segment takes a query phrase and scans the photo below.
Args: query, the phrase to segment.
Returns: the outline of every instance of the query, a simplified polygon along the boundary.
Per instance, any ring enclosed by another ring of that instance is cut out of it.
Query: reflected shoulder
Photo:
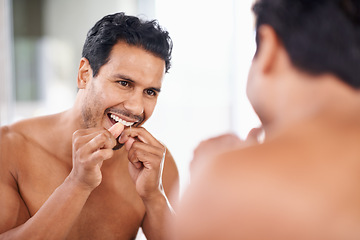
[[[165,192],[169,199],[172,205],[177,203],[179,196],[179,174],[177,166],[175,161],[173,157],[168,148],[166,150],[164,166],[163,177],[163,184]]]

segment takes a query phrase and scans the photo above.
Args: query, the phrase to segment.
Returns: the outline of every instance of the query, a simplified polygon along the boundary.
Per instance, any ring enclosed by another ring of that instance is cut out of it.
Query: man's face
[[[97,76],[95,77],[90,76],[90,79],[83,90],[85,95],[81,111],[85,128],[94,127],[103,127],[108,129],[117,122],[121,122],[126,126],[138,126],[144,123],[153,113],[161,87],[163,77],[165,73],[165,62],[160,58],[138,47],[121,42],[114,45],[109,57],[109,61],[101,67]]]

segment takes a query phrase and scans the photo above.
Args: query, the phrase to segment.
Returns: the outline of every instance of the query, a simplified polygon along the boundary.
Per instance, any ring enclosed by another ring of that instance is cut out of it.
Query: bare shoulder
[[[26,148],[27,144],[27,140],[26,133],[23,123],[17,123],[10,125],[0,127],[0,165],[1,165],[0,169],[2,170],[2,174],[9,172],[15,174],[18,163],[21,158],[22,154]]]
[[[48,115],[50,116],[43,116],[26,119],[17,122],[13,124],[8,126],[9,131],[14,134],[19,134],[26,138],[30,138],[30,137],[35,135],[36,136],[40,129],[50,124],[51,120],[52,118],[53,120],[53,115]]]
[[[172,155],[168,149],[166,149],[164,166],[163,175],[163,184],[165,192],[169,199],[172,204],[176,204],[177,201],[179,196],[179,174],[177,166],[175,161]]]
[[[12,124],[14,125],[9,125],[1,126],[0,131],[0,144],[6,144],[10,141],[13,141],[20,140],[20,138],[24,138],[23,137],[16,124]]]
[[[263,144],[240,149],[222,154],[194,179],[186,193],[179,213],[181,230],[188,229],[183,234],[190,234],[182,239],[193,239],[187,237],[196,235],[196,239],[266,239],[270,238],[279,239],[287,239],[301,236],[301,239],[329,239],[335,235],[342,236],[334,239],[358,239],[344,237],[348,234],[360,235],[357,227],[360,222],[359,207],[360,195],[358,184],[360,178],[353,169],[360,169],[359,158],[359,151],[350,154],[330,141],[324,146],[322,138],[305,139],[301,140],[295,136],[285,136]],[[341,226],[341,221],[348,221],[347,228],[342,232],[328,226]],[[341,216],[341,218],[331,218],[327,216]]]
[[[1,155],[0,159],[2,163],[6,159],[10,157],[14,152],[15,154],[15,149],[18,149],[14,146],[19,146],[23,145],[26,141],[26,139],[22,132],[18,130],[14,127],[11,125],[9,126],[2,126],[0,129],[0,150]]]
[[[22,158],[18,156],[21,156],[26,150],[29,145],[29,142],[37,141],[42,136],[38,136],[44,133],[44,131],[38,131],[50,122],[50,116],[40,117],[27,119],[19,121],[13,124],[1,127],[0,132],[0,139],[1,157],[0,161],[4,164],[4,161],[9,161],[13,162]]]

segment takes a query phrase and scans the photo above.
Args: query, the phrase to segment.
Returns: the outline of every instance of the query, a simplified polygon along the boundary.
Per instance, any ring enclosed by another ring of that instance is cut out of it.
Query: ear
[[[92,70],[90,65],[88,59],[84,58],[81,58],[78,72],[77,81],[77,85],[79,89],[83,89],[87,86],[86,85],[90,80],[92,76]]]
[[[258,62],[259,62],[260,69],[259,70],[266,74],[267,73],[272,70],[276,63],[276,59],[279,53],[280,48],[282,48],[282,44],[280,42],[274,29],[268,25],[263,25],[259,27],[258,32],[259,41],[260,41],[258,52],[256,57]]]

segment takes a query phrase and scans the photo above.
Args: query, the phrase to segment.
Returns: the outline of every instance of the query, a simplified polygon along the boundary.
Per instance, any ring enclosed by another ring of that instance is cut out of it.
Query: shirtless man
[[[261,120],[266,137],[262,143],[254,143],[253,133],[244,143],[232,135],[225,135],[202,142],[195,152],[193,182],[185,193],[178,209],[179,219],[176,226],[177,239],[196,240],[229,239],[244,240],[274,239],[279,240],[353,240],[360,239],[360,59],[360,2],[356,0],[260,0],[255,3],[254,10],[256,17],[257,49],[248,78],[247,94],[252,105]]]
[[[58,114],[26,120],[1,128],[0,153],[0,239],[134,239],[140,226],[148,239],[165,239],[164,219],[173,214],[170,203],[176,200],[176,191],[178,182],[178,172],[172,156],[160,142],[141,126],[152,114],[161,88],[163,78],[170,66],[172,43],[168,33],[159,26],[156,21],[145,21],[120,13],[103,17],[89,32],[84,46],[77,77],[78,94],[74,105],[71,109]],[[175,193],[170,195],[172,189]]]

